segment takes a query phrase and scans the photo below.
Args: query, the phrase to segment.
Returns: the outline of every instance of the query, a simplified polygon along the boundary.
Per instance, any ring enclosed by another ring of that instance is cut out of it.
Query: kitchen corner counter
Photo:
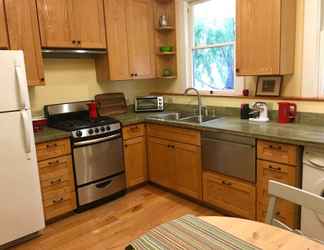
[[[35,133],[35,142],[36,144],[50,141],[67,138],[70,137],[70,134],[71,133],[60,130],[55,129],[53,128],[45,127],[40,131]]]
[[[275,122],[260,123],[244,120],[234,117],[226,117],[206,122],[200,124],[156,118],[151,118],[151,116],[157,113],[137,113],[129,112],[129,113],[117,116],[114,117],[121,121],[122,125],[125,126],[145,122],[187,128],[196,129],[202,131],[215,131],[238,134],[253,137],[257,139],[269,140],[279,142],[305,146],[315,146],[324,147],[324,127],[297,123],[282,124]]]

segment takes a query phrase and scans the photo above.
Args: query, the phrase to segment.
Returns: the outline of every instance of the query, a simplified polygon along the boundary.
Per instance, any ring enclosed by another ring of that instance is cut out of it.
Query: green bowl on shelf
[[[160,48],[160,52],[165,53],[172,52],[173,50],[173,46],[161,46]]]

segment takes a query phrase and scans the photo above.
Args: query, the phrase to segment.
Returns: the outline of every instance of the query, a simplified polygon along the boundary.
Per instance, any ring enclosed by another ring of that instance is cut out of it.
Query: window
[[[214,92],[233,92],[240,91],[238,82],[235,76],[235,8],[236,0],[209,0],[201,1],[190,2],[189,7],[188,21],[189,35],[189,49],[190,71],[191,86],[203,91]]]

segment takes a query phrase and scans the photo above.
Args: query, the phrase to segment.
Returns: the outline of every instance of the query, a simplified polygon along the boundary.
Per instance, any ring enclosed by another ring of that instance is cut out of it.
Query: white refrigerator
[[[40,231],[45,227],[39,177],[37,163],[33,129],[32,128],[32,121],[23,52],[21,51],[6,51],[0,50],[0,246]]]

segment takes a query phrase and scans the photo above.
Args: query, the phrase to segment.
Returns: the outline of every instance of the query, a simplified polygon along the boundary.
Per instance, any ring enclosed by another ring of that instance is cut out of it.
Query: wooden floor
[[[146,186],[129,193],[125,196],[117,200],[80,214],[76,214],[72,216],[48,226],[39,238],[23,244],[13,249],[23,250],[28,249],[28,250],[71,249],[94,249],[98,250],[115,249],[125,249],[129,242],[138,237],[150,229],[156,226],[186,214],[203,215],[217,215],[216,212],[198,205],[152,186]]]

